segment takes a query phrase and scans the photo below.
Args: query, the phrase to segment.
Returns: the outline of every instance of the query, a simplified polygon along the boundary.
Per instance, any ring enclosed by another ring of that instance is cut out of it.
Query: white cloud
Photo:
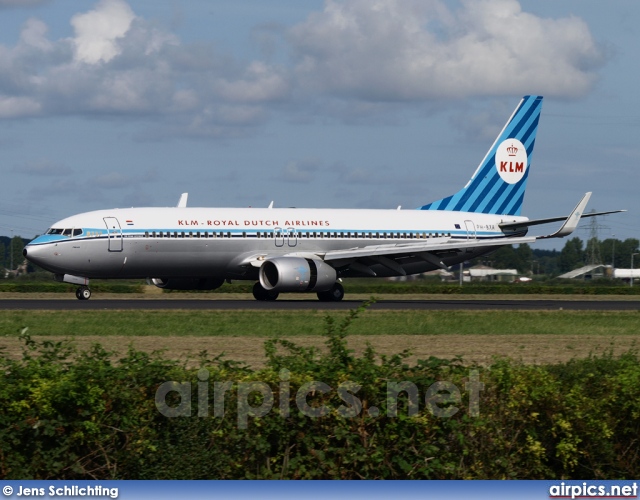
[[[153,120],[153,129],[137,135],[149,138],[184,136],[211,138],[242,137],[268,120],[274,109],[303,114],[301,122],[315,115],[341,115],[349,121],[368,120],[382,110],[387,117],[405,105],[433,106],[438,100],[537,93],[559,97],[576,97],[589,91],[604,60],[585,23],[578,18],[546,19],[523,12],[516,0],[463,0],[457,10],[451,10],[443,0],[327,0],[323,10],[311,13],[307,19],[286,31],[284,52],[294,54],[287,62],[273,63],[262,60],[239,62],[207,41],[186,44],[160,23],[139,17],[124,0],[100,0],[92,9],[71,17],[73,35],[55,40],[47,38],[47,24],[34,18],[24,24],[19,40],[12,46],[0,45],[0,119],[57,115],[118,117]],[[267,59],[286,61],[284,56]]]
[[[122,52],[118,42],[128,31],[135,17],[134,13],[128,4],[121,0],[101,0],[95,9],[83,14],[78,14],[72,17],[71,22],[75,30],[75,36],[73,40],[75,47],[75,60],[86,63],[92,64],[109,61]]]
[[[254,61],[247,68],[241,78],[237,79],[222,79],[216,83],[217,90],[221,98],[233,102],[263,102],[284,99],[289,94],[289,86],[286,75],[280,73],[275,69],[262,62]]]
[[[28,116],[32,116],[38,114],[41,108],[40,104],[33,99],[26,97],[7,97],[0,95],[0,119],[5,118],[11,118]]]
[[[48,29],[45,23],[40,20],[33,18],[28,19],[23,28],[20,35],[20,42],[26,46],[31,47],[42,52],[50,52],[54,46],[46,37]]]
[[[310,93],[326,93],[337,97],[373,101],[419,101],[444,98],[457,99],[473,96],[537,93],[560,97],[573,97],[585,94],[591,87],[596,77],[595,71],[603,62],[603,57],[585,23],[577,18],[547,19],[523,12],[517,0],[463,0],[458,10],[450,10],[441,0],[326,0],[324,11],[311,14],[306,21],[292,28],[289,33],[289,40],[295,50],[297,63],[295,70],[301,84]]]
[[[286,70],[260,61],[238,64],[231,56],[219,54],[211,44],[185,44],[175,35],[157,23],[137,16],[125,0],[100,0],[90,11],[72,16],[73,37],[54,40],[48,39],[46,23],[32,18],[23,26],[20,38],[14,46],[0,46],[0,119],[34,116],[68,115],[109,116],[155,118],[154,125],[161,136],[232,137],[244,135],[248,129],[265,122],[269,103],[286,100],[290,89]]]

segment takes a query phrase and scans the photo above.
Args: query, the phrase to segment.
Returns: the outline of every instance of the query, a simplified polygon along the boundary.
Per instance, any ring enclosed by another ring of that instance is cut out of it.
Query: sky
[[[454,193],[466,183],[523,95],[537,94],[545,96],[522,214],[532,219],[567,215],[586,191],[593,191],[588,210],[628,209],[627,213],[598,218],[599,239],[640,237],[638,183],[640,104],[638,60],[640,1],[585,2],[581,0],[295,0],[140,1],[0,0],[0,234],[32,238],[66,216],[91,210],[136,206],[175,206],[182,192],[189,192],[189,206],[226,207],[263,206],[329,208],[415,208]],[[538,247],[563,248],[563,240],[548,240]],[[583,222],[577,236],[589,238],[589,222]],[[539,225],[533,235],[556,229]]]

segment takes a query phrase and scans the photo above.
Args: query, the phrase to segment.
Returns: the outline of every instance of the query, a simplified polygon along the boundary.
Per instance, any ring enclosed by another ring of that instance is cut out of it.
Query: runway
[[[359,300],[346,300],[336,303],[313,300],[279,300],[272,302],[261,302],[252,300],[164,299],[95,299],[84,301],[70,299],[0,299],[0,310],[29,310],[33,311],[62,310],[74,311],[95,310],[260,310],[287,311],[324,310],[347,310],[356,308],[363,302]],[[479,300],[382,300],[372,305],[372,309],[385,310],[536,310],[640,311],[640,301],[628,300],[501,300],[481,299]]]

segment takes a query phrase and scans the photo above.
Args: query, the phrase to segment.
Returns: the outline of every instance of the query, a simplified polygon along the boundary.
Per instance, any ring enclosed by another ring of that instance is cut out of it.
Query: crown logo
[[[516,147],[513,144],[505,149],[507,150],[509,156],[516,156],[517,152],[518,152],[518,148]]]

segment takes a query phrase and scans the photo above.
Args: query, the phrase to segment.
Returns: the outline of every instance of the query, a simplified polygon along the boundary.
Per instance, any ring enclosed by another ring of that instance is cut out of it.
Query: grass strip
[[[324,318],[328,315],[338,320],[346,316],[347,312],[300,311],[45,311],[0,311],[0,337],[16,337],[21,329],[28,327],[31,335],[54,336],[109,336],[113,335],[136,336],[158,335],[163,336],[244,336],[248,337],[321,335],[324,330]],[[503,335],[532,334],[555,335],[638,335],[640,331],[640,313],[635,311],[399,311],[370,310],[351,325],[350,333],[354,335],[385,335],[404,334],[427,335],[477,335],[482,334]]]

